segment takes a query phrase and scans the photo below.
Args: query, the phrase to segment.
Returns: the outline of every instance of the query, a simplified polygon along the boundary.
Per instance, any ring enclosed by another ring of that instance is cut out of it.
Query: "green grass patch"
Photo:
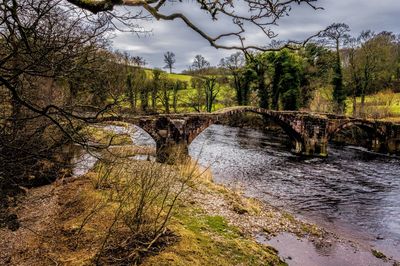
[[[192,78],[192,76],[183,74],[168,73],[167,76],[169,78],[175,80],[183,81],[184,82],[188,82],[188,84],[189,86]]]
[[[180,208],[171,225],[172,230],[180,236],[181,240],[176,244],[168,248],[156,256],[152,257],[145,261],[144,265],[229,265],[286,265],[279,258],[276,252],[271,248],[257,243],[252,239],[241,235],[240,230],[235,227],[229,225],[223,217],[219,216],[213,216],[207,215],[202,209],[192,206]]]

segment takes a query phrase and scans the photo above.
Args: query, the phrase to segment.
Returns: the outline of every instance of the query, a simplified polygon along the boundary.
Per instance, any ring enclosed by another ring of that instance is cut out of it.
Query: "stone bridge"
[[[324,157],[328,155],[328,142],[340,131],[345,128],[355,126],[365,131],[368,135],[369,144],[367,148],[375,152],[395,154],[400,154],[400,124],[378,121],[359,119],[331,114],[320,114],[307,112],[291,111],[273,111],[255,107],[233,107],[223,109],[213,113],[199,113],[165,114],[142,116],[123,115],[107,117],[103,117],[102,121],[122,121],[137,125],[147,132],[156,142],[157,161],[165,162],[172,158],[177,154],[187,154],[188,150],[188,145],[205,129],[212,124],[217,123],[234,114],[249,112],[259,114],[274,121],[284,130],[291,140],[293,153],[300,155],[315,156]]]

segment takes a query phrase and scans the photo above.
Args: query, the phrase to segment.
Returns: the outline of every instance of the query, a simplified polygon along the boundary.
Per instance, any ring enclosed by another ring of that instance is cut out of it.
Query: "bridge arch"
[[[367,135],[366,142],[355,142],[355,144],[363,146],[367,148],[376,152],[381,152],[386,148],[384,147],[385,141],[385,135],[382,131],[375,123],[368,121],[360,121],[355,120],[351,121],[347,121],[343,123],[336,127],[333,131],[328,134],[328,140],[332,140],[338,133],[348,128],[354,127],[359,129]]]
[[[138,125],[138,124],[128,123],[132,126],[137,130],[133,133],[136,134],[140,134],[137,136],[136,143],[133,143],[138,145],[141,146],[150,146],[155,147],[156,145],[156,141],[154,137],[147,131],[143,128]]]
[[[284,119],[274,112],[269,111],[261,108],[243,108],[232,110],[228,108],[227,112],[223,110],[218,113],[216,117],[212,118],[206,118],[190,119],[186,122],[189,124],[193,124],[192,129],[189,133],[188,141],[188,145],[199,135],[208,127],[213,124],[220,123],[222,119],[226,119],[230,116],[234,114],[254,113],[260,115],[269,119],[279,126],[285,133],[289,137],[291,144],[293,152],[299,154],[303,151],[305,144],[301,134],[294,129],[289,122],[284,120]]]
[[[383,138],[384,134],[380,129],[376,127],[376,126],[373,122],[365,121],[347,121],[343,123],[342,123],[331,131],[328,136],[328,139],[331,140],[337,134],[341,131],[348,128],[355,127],[359,128],[360,129],[366,133],[371,138]]]
[[[284,120],[279,116],[274,113],[268,112],[269,111],[263,112],[262,112],[255,110],[248,110],[247,112],[255,113],[272,120],[275,123],[280,126],[289,138],[291,141],[293,152],[299,154],[302,152],[305,145],[304,140],[300,133],[299,133],[293,128],[289,122]]]

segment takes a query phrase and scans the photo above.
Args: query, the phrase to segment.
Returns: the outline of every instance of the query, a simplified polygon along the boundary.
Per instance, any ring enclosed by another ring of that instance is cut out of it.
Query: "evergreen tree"
[[[275,110],[279,110],[280,101],[284,110],[298,110],[300,105],[300,88],[302,73],[301,58],[294,53],[287,50],[283,50],[279,52],[272,52],[268,53],[267,60],[269,64],[269,75],[271,80],[272,96],[272,108]]]
[[[346,107],[345,102],[347,95],[343,85],[343,77],[341,64],[339,55],[337,56],[333,69],[334,70],[332,82],[333,88],[333,100],[335,104],[335,111],[341,114],[344,113]]]

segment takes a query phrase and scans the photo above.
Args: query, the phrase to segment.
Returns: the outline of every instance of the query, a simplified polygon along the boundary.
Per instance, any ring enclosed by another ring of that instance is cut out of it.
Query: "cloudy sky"
[[[325,10],[314,10],[306,6],[294,6],[289,16],[282,18],[279,22],[279,26],[273,30],[280,35],[276,38],[284,40],[291,39],[301,40],[335,22],[343,22],[348,24],[352,30],[351,34],[356,35],[364,29],[370,29],[377,32],[385,30],[400,33],[400,0],[318,0],[319,5]],[[210,46],[208,42],[186,26],[180,21],[146,21],[138,20],[138,24],[150,32],[139,36],[130,32],[116,32],[113,41],[113,48],[133,54],[141,56],[147,61],[147,67],[164,67],[163,54],[167,51],[173,51],[176,55],[175,72],[180,72],[188,67],[196,54],[201,54],[213,65],[217,65],[221,58],[233,53],[233,51],[217,49]],[[180,12],[186,15],[203,30],[213,35],[235,29],[230,20],[221,17],[218,21],[212,21],[195,3],[187,0],[180,3],[170,3],[161,10],[165,14]],[[246,36],[247,43],[261,46],[267,44],[271,41],[262,33],[254,28],[249,27]],[[224,44],[233,44],[236,40],[226,39]],[[128,9],[132,12],[138,11],[136,9]]]

